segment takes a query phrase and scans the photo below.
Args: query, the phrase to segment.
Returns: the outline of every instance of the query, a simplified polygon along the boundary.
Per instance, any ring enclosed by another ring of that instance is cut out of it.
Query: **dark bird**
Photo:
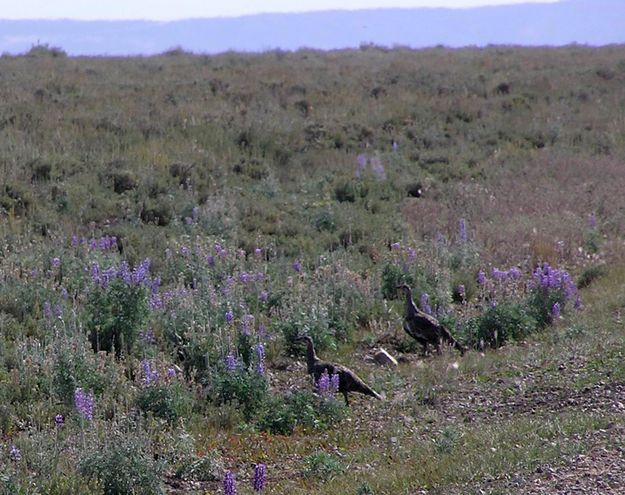
[[[440,354],[442,342],[445,341],[452,345],[463,355],[466,350],[436,318],[418,309],[414,302],[411,289],[408,285],[404,284],[397,288],[402,289],[406,297],[406,307],[403,327],[407,334],[412,337],[423,346],[423,356],[427,353],[428,344],[436,347],[438,355]]]
[[[307,341],[307,373],[313,376],[315,383],[318,383],[324,372],[331,376],[338,373],[339,380],[338,391],[342,393],[345,399],[346,405],[349,405],[348,392],[356,392],[374,397],[379,400],[383,400],[381,396],[371,388],[351,370],[341,365],[320,360],[315,352],[314,345],[312,338],[308,336],[304,336],[300,339]]]

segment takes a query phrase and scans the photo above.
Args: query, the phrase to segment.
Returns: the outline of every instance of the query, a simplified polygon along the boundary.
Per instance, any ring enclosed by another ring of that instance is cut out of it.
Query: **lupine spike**
[[[259,492],[263,491],[266,481],[266,465],[262,463],[255,464],[253,488],[255,492]]]

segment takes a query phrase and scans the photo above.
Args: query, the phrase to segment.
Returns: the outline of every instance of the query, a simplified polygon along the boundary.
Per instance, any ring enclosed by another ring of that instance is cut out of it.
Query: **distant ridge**
[[[0,20],[0,52],[14,54],[27,52],[34,44],[46,44],[64,49],[69,55],[148,55],[160,53],[175,47],[198,53],[217,53],[231,50],[255,52],[274,49],[293,50],[303,47],[325,50],[352,47],[368,43],[392,47],[398,44],[415,48],[439,45],[454,47],[495,44],[530,45],[564,45],[572,43],[595,45],[625,43],[625,0],[565,0],[559,3],[543,4],[523,4],[465,9],[426,8],[335,11],[295,14],[264,14],[234,18],[194,19],[169,22],[134,21]]]

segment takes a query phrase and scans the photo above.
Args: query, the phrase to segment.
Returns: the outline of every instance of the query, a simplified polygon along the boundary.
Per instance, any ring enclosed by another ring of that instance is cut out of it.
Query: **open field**
[[[322,494],[625,493],[625,329],[625,47],[603,47],[389,50],[365,45],[358,51],[193,55],[176,50],[150,58],[69,58],[59,50],[38,46],[22,57],[0,56],[0,368],[0,492],[10,494],[224,493],[223,476],[233,473],[239,494],[253,493],[254,466],[266,465],[265,493]],[[352,393],[350,407],[313,389],[299,335],[312,335],[320,357],[347,365],[385,398],[381,401]],[[409,283],[422,310],[430,309],[470,351],[420,356],[420,346],[401,329],[405,303],[396,286]],[[381,368],[370,358],[381,345],[401,360],[397,368]]]

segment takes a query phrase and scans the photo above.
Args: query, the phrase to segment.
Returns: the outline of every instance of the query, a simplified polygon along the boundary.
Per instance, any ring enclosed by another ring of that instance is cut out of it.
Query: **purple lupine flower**
[[[398,143],[395,141],[393,141],[391,147],[393,152],[397,152],[398,148]]]
[[[227,297],[231,294],[232,289],[235,284],[235,280],[232,276],[228,276],[225,280],[223,285],[221,289],[222,294]]]
[[[53,258],[51,263],[52,265],[52,267],[57,268],[61,265],[61,261],[59,257],[54,257],[56,258]]]
[[[225,358],[225,362],[226,368],[230,371],[235,371],[238,366],[238,362],[236,357],[232,354],[228,354]]]
[[[370,159],[371,169],[375,177],[379,180],[384,180],[386,177],[385,172],[385,168],[381,161],[379,157],[375,156]]]
[[[11,461],[16,462],[20,461],[22,457],[20,449],[18,448],[14,445],[12,445],[9,452],[9,457]]]
[[[400,249],[401,247],[401,243],[399,242],[395,242],[390,245],[391,249],[391,250],[396,251]]]
[[[59,414],[55,416],[55,426],[58,430],[59,429],[64,425],[65,420],[63,415]]]
[[[498,268],[494,267],[492,270],[492,275],[495,280],[501,281],[505,280],[508,276],[508,272],[506,271],[499,270]]]
[[[172,367],[168,367],[167,370],[167,377],[169,378],[173,378],[176,376],[176,372],[175,368]]]
[[[93,251],[98,249],[98,241],[94,238],[93,238],[88,241],[88,248]]]
[[[254,320],[254,316],[250,314],[246,314],[241,318],[242,330],[245,335],[249,335],[250,331],[253,326]]]
[[[334,373],[330,378],[330,391],[331,389],[333,395],[337,393],[339,391],[340,381],[339,375],[338,373]]]
[[[588,222],[590,229],[595,229],[597,224],[595,213],[594,212],[589,215]]]
[[[140,331],[138,335],[141,341],[146,344],[152,344],[156,342],[156,337],[153,330],[149,328],[144,331]]]
[[[184,221],[186,225],[190,225],[193,224],[193,219],[190,217],[186,217],[185,216]]]
[[[227,253],[226,249],[223,248],[220,243],[216,242],[215,241],[214,247],[215,253],[218,255],[216,256],[224,257],[228,254]]]
[[[252,274],[244,271],[239,274],[239,281],[245,285],[252,281]]]
[[[229,309],[225,314],[225,319],[227,323],[228,323],[232,322],[234,318],[233,311]]]
[[[150,287],[150,289],[152,294],[156,294],[158,291],[160,287],[161,283],[161,278],[157,276],[151,280]]]
[[[100,267],[98,262],[93,262],[91,265],[90,271],[90,275],[93,283],[99,285],[101,280],[100,279]]]
[[[255,347],[255,352],[257,360],[256,372],[261,375],[265,373],[265,348],[263,344],[259,342]]]
[[[356,159],[357,163],[357,166],[355,174],[357,178],[361,178],[366,168],[368,160],[367,156],[364,154],[359,154]]]
[[[71,243],[72,247],[77,247],[79,244],[79,239],[77,235],[75,234],[73,234],[71,238]]]
[[[151,260],[148,258],[146,258],[133,270],[131,279],[134,285],[138,285],[149,281],[149,272],[151,264]]]
[[[508,270],[508,277],[513,280],[517,280],[521,277],[521,273],[520,269],[516,267],[513,267]]]
[[[446,242],[446,240],[443,234],[439,231],[438,230],[435,236],[435,241],[439,244],[445,244]]]
[[[266,303],[269,297],[269,295],[267,291],[266,290],[262,290],[258,297],[261,302]]]
[[[194,221],[198,221],[197,220],[199,216],[199,208],[200,207],[196,206],[192,208],[191,216]]]
[[[459,236],[460,240],[462,243],[466,243],[468,239],[468,237],[466,227],[466,221],[464,218],[460,218],[459,223]]]
[[[554,320],[560,317],[561,311],[560,304],[559,302],[555,302],[552,307],[551,312],[552,319],[554,319]]]
[[[302,269],[302,264],[300,260],[297,260],[293,262],[292,267],[295,272],[300,273],[301,273]]]
[[[326,369],[319,378],[316,385],[318,391],[321,396],[325,397],[331,394],[330,385],[330,378]]]
[[[213,266],[215,265],[215,259],[213,255],[208,255],[206,258],[207,264],[212,267]]]
[[[131,285],[132,281],[132,274],[126,261],[122,261],[117,275],[121,279],[128,285]]]
[[[232,472],[227,471],[224,476],[223,480],[224,490],[224,495],[237,495],[236,483],[235,478]]]
[[[426,293],[422,293],[420,299],[420,307],[422,311],[430,315],[432,314],[432,310],[429,304],[429,295]]]
[[[255,464],[253,487],[254,491],[259,492],[263,491],[266,481],[266,465],[262,463]]]
[[[578,295],[576,297],[574,304],[574,308],[577,310],[581,310],[582,308],[582,303],[581,298],[578,293]]]
[[[483,285],[485,282],[485,273],[483,270],[479,270],[478,274],[477,275],[477,282],[479,285]]]
[[[61,294],[62,299],[66,300],[69,298],[69,294],[66,288],[65,287],[61,287],[60,292],[60,296]]]
[[[262,324],[259,324],[257,330],[257,334],[260,338],[264,338],[268,336],[268,333],[266,328],[264,324],[260,323]]]
[[[256,247],[254,251],[254,255],[258,258],[260,258],[262,255],[262,249],[260,247]]]
[[[117,275],[117,270],[113,265],[102,272],[100,279],[100,286],[103,288],[107,288],[111,280],[113,280]]]
[[[179,251],[182,256],[186,256],[188,255],[190,251],[188,247],[184,245],[180,247],[180,251]]]
[[[254,279],[256,282],[260,282],[264,281],[266,277],[265,273],[259,271],[254,274]]]
[[[43,311],[44,317],[46,320],[50,320],[52,317],[52,310],[50,302],[46,301],[45,301],[43,305]]]
[[[411,247],[407,249],[408,255],[408,259],[410,262],[414,262],[416,260],[417,256],[416,250],[413,248]]]
[[[60,303],[56,303],[54,307],[54,313],[56,318],[58,319],[62,319],[63,313],[63,309],[61,304]]]
[[[148,386],[158,381],[160,377],[159,373],[151,368],[151,365],[148,359],[144,359],[141,363],[142,368],[143,372],[143,385]]]
[[[74,403],[77,410],[82,417],[90,421],[93,419],[94,404],[95,404],[93,392],[85,393],[81,387],[76,388],[74,396]]]
[[[463,302],[466,300],[466,292],[464,284],[459,284],[457,288],[457,291],[460,297]]]

